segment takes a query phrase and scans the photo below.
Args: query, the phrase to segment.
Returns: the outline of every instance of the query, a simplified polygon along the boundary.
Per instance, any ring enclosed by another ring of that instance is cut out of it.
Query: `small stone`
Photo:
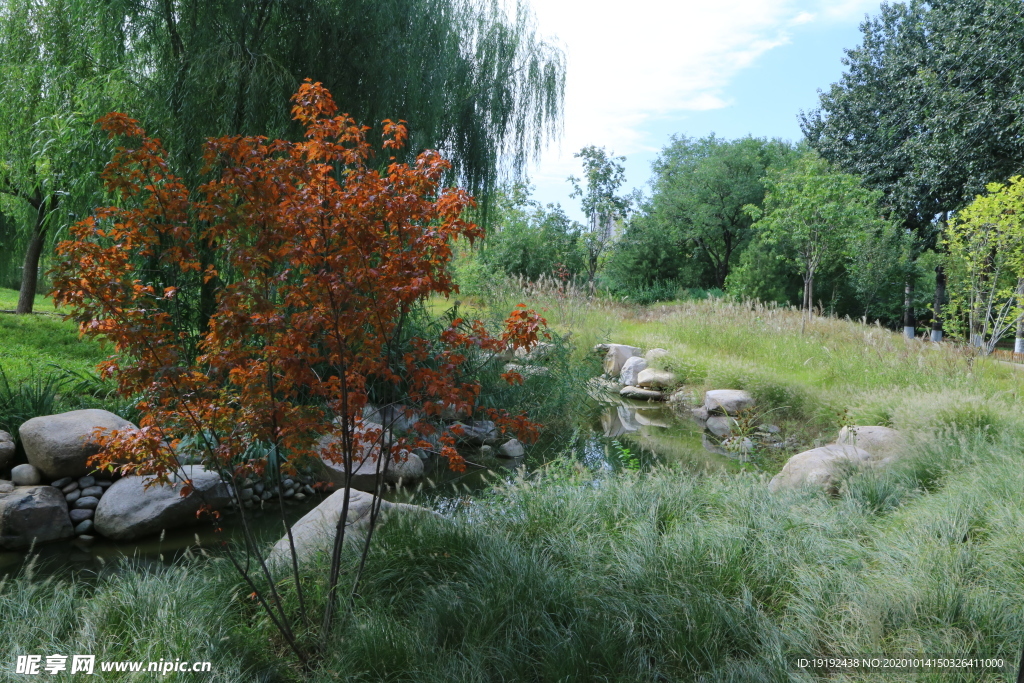
[[[78,536],[78,541],[89,542],[95,540],[95,537],[92,535],[82,534]]]
[[[486,456],[490,456],[494,454],[494,448],[490,445],[484,445],[480,447],[480,454]]]
[[[68,504],[72,503],[78,500],[81,496],[81,491],[77,490],[74,490],[69,493],[65,494],[65,499]]]
[[[300,475],[298,478],[301,483],[304,484],[311,484],[312,482],[312,478],[307,475]]]
[[[295,494],[294,499],[298,501],[303,501],[306,497],[306,495],[300,492]]]
[[[90,519],[86,519],[77,525],[74,530],[77,535],[87,534],[93,530],[94,526],[94,522]]]
[[[270,499],[274,496],[273,495],[270,490],[266,490],[261,494],[260,498],[265,501]]]
[[[522,444],[516,439],[511,439],[498,448],[498,454],[507,458],[517,458],[521,457],[525,454],[525,450]]]
[[[286,488],[292,488],[295,482],[290,478],[286,478],[282,483],[282,485]]]
[[[302,487],[302,492],[303,492],[307,495],[314,495],[314,489],[309,485],[307,484]]]
[[[254,488],[245,488],[240,490],[239,496],[242,501],[249,501],[253,498],[254,494]]]
[[[11,479],[14,484],[18,486],[27,486],[38,485],[41,480],[41,474],[37,468],[30,464],[22,464],[14,467],[11,471]]]
[[[69,516],[72,522],[76,524],[86,520],[92,519],[94,515],[94,510],[90,509],[73,509],[69,511]]]
[[[104,489],[104,490],[110,487],[113,482],[109,480],[97,480],[96,485]]]
[[[252,500],[248,500],[243,503],[243,506],[247,508],[247,509],[251,509],[254,507],[254,503]]]
[[[0,480],[0,494],[13,492],[15,488],[13,482],[6,480]]]
[[[74,480],[70,477],[65,477],[52,482],[51,486],[62,489]]]
[[[261,494],[265,491],[265,486],[262,482],[258,482],[260,483],[255,484],[254,489],[255,493],[257,494]]]
[[[698,407],[700,408],[695,408],[690,411],[694,418],[700,421],[706,421],[709,416],[708,410],[703,407]]]
[[[75,507],[79,509],[95,509],[99,502],[98,498],[90,496],[84,496],[75,501]]]
[[[78,479],[78,483],[82,488],[86,488],[94,485],[96,481],[96,477],[89,475],[91,476],[85,476]]]
[[[283,494],[284,499],[285,498],[289,498],[294,496],[295,495],[295,491],[294,490],[289,488],[288,490],[287,488]]]
[[[74,491],[79,490],[79,486],[77,482],[74,481],[62,487],[62,493],[68,494]]]
[[[720,438],[730,436],[734,422],[732,418],[725,416],[712,416],[707,419],[706,424],[707,429]]]
[[[82,496],[101,497],[104,491],[102,487],[94,485],[89,487],[82,489]]]
[[[662,392],[632,386],[622,387],[619,393],[621,397],[649,401],[653,400],[662,401],[666,399]]]

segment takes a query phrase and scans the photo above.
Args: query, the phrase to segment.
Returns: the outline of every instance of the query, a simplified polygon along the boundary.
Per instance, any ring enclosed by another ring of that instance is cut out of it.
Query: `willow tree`
[[[0,5],[0,206],[4,254],[0,261],[5,270],[18,260],[22,263],[18,313],[32,312],[41,258],[60,224],[82,206],[84,197],[97,187],[87,161],[98,146],[99,137],[92,121],[117,99],[110,96],[118,89],[116,74],[105,51],[104,19],[90,3],[73,0],[49,0],[45,2],[19,1]]]

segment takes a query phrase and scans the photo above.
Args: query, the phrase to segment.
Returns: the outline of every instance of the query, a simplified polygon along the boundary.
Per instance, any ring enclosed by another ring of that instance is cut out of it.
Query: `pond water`
[[[592,412],[582,417],[580,426],[572,433],[553,434],[529,448],[526,457],[511,459],[482,454],[477,448],[463,453],[468,465],[463,473],[452,472],[444,461],[436,457],[425,462],[425,481],[416,489],[387,493],[385,499],[419,504],[443,511],[492,485],[497,478],[510,480],[520,473],[530,473],[564,452],[574,452],[592,469],[646,468],[656,465],[679,465],[696,472],[732,471],[738,467],[736,459],[725,454],[717,444],[709,441],[704,428],[691,418],[676,416],[667,405],[625,399],[606,391],[594,391]],[[130,567],[169,564],[187,553],[218,553],[225,541],[242,541],[242,531],[237,512],[226,512],[219,532],[206,523],[135,541],[119,542],[98,537],[92,542],[75,541],[47,543],[35,549],[33,559],[25,551],[0,551],[0,576],[16,574],[31,560],[36,575],[75,573],[86,577],[116,568],[128,557]],[[250,523],[255,535],[270,542],[284,534],[275,499],[263,510],[250,510]],[[319,492],[303,501],[285,501],[285,517],[292,523],[318,504],[325,496]]]

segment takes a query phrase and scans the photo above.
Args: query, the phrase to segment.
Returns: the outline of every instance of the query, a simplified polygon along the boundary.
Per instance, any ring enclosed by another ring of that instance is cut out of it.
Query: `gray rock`
[[[73,503],[78,500],[81,496],[81,491],[76,489],[64,495],[66,502],[69,504]]]
[[[113,484],[99,502],[94,519],[97,531],[103,535],[116,540],[130,540],[159,532],[164,529],[171,529],[196,523],[198,510],[205,504],[216,510],[228,506],[230,499],[226,486],[216,473],[207,471],[200,466],[191,465],[182,467],[185,475],[191,479],[193,490],[184,497],[180,495],[183,482],[176,482],[173,486],[157,485],[146,488],[152,477],[146,476],[130,476],[122,478]]]
[[[74,533],[77,535],[83,535],[88,534],[93,531],[94,527],[94,522],[90,519],[84,520],[74,527]]]
[[[486,456],[494,456],[494,448],[489,445],[484,445],[480,447],[480,451],[481,455]]]
[[[769,489],[773,491],[804,486],[832,489],[841,463],[847,466],[867,465],[872,458],[870,453],[855,446],[834,444],[805,451],[792,456],[777,475],[769,482]]]
[[[58,488],[62,489],[73,481],[71,477],[65,477],[51,483],[52,486]],[[75,486],[77,489],[77,482]]]
[[[621,388],[619,394],[623,397],[637,400],[656,401],[662,401],[666,399],[662,392],[631,386]]]
[[[11,469],[11,480],[17,486],[31,486],[38,485],[42,479],[41,473],[37,468],[30,464],[20,464]]]
[[[0,471],[6,470],[13,465],[16,447],[11,435],[5,431],[0,430]]]
[[[670,388],[676,385],[677,381],[674,374],[667,371],[651,368],[647,368],[638,373],[636,385],[643,388],[662,389]]]
[[[709,417],[709,413],[707,409],[703,407],[698,407],[700,408],[695,408],[690,411],[694,418],[702,422],[706,421]]]
[[[11,549],[29,548],[34,541],[40,543],[54,540],[70,538],[74,534],[69,517],[67,505],[59,491],[51,486],[26,486],[18,488],[11,492],[0,495],[0,547]]]
[[[409,485],[419,482],[424,476],[424,468],[422,459],[411,452],[394,449],[389,461],[383,462],[380,458],[381,450],[377,442],[363,444],[352,465],[351,487],[358,490],[372,492],[376,491],[379,473],[383,475],[383,484],[388,485],[404,484]],[[346,474],[344,464],[327,459],[325,451],[331,445],[337,442],[337,437],[323,436],[318,443],[318,449],[321,453],[320,459],[323,464],[325,478],[339,487],[346,486]]]
[[[255,493],[253,488],[244,488],[239,491],[239,496],[242,501],[248,501],[253,498]]]
[[[93,485],[82,489],[82,496],[90,496],[98,498],[103,495],[104,489],[101,487]]]
[[[514,352],[514,358],[523,359],[527,361],[537,361],[542,360],[548,357],[554,352],[556,348],[555,344],[547,342],[537,342],[529,351],[522,347],[516,348]]]
[[[721,438],[729,436],[732,432],[732,428],[735,423],[732,417],[724,416],[711,416],[707,418],[705,425],[707,429],[715,435]]]
[[[844,426],[839,433],[837,444],[844,445],[852,445],[867,451],[877,458],[893,455],[903,448],[906,443],[901,432],[885,426]]]
[[[298,501],[303,501],[306,497],[305,493],[299,492],[295,494],[294,499]]]
[[[643,371],[647,369],[647,362],[643,357],[635,356],[627,359],[623,364],[618,381],[624,386],[638,386],[638,375]]]
[[[344,501],[345,490],[338,490],[295,523],[291,529],[296,555],[301,564],[319,554],[329,553],[333,544]],[[375,502],[375,497],[367,493],[354,490],[349,492],[349,504],[345,521],[346,539],[357,540],[368,530],[371,505]],[[289,539],[286,534],[273,547],[268,557],[268,565],[278,571],[292,569]],[[432,510],[407,504],[393,503],[380,500],[380,514],[378,524],[385,522],[392,514],[405,513],[440,516]]]
[[[111,486],[113,482],[109,480],[97,480],[96,485],[100,487],[105,490]]]
[[[478,446],[495,442],[500,434],[496,424],[492,421],[477,420],[468,424],[462,423],[455,423],[451,426],[461,428],[462,434],[456,435],[456,439],[466,444]]]
[[[314,490],[310,485],[307,484],[302,487],[302,492],[310,496],[314,495],[315,491]]]
[[[78,479],[78,485],[84,489],[93,486],[97,479],[93,476],[83,476]]]
[[[73,481],[65,485],[61,489],[63,493],[68,494],[74,491],[79,490],[79,485],[77,481]]]
[[[506,363],[503,368],[504,372],[509,373],[514,372],[519,374],[525,379],[530,377],[548,375],[551,369],[545,366],[521,364],[522,363]]]
[[[264,492],[260,495],[260,499],[264,501],[270,500],[274,495],[272,491],[268,490],[264,490]]]
[[[15,488],[14,483],[8,480],[0,480],[0,494],[12,492]]]
[[[288,478],[287,478],[282,481],[282,485],[286,488],[291,488],[294,484],[295,483],[292,479]]]
[[[78,509],[95,509],[98,505],[101,499],[91,496],[83,496],[74,501],[74,507]]]
[[[19,426],[19,432],[29,463],[39,468],[49,480],[65,477],[77,477],[87,475],[90,469],[86,462],[100,450],[93,437],[94,429],[113,430],[135,429],[131,423],[107,411],[94,409],[67,412],[62,414],[32,418]]]
[[[618,344],[608,344],[603,366],[604,373],[610,377],[616,377],[620,375],[624,364],[629,358],[643,355],[640,349],[633,346]]]
[[[254,487],[254,490],[256,494],[261,494],[263,493],[265,489],[265,485],[261,482],[260,483],[256,483]]]
[[[95,536],[88,534],[82,534],[78,536],[77,541],[86,542],[91,542],[95,540]]]
[[[500,446],[498,450],[498,454],[504,457],[511,458],[518,458],[525,455],[525,449],[521,443],[516,439],[511,439]]]
[[[69,511],[69,516],[72,522],[76,524],[86,520],[91,520],[94,516],[94,509],[73,509]]]
[[[713,390],[705,392],[704,407],[711,413],[724,413],[728,415],[735,415],[742,411],[752,409],[756,403],[753,398],[748,392],[741,390]]]

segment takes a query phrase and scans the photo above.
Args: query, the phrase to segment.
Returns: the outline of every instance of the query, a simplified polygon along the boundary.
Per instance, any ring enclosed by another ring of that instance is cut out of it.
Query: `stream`
[[[459,504],[468,495],[479,493],[493,484],[496,478],[510,480],[520,473],[530,473],[567,450],[575,452],[593,470],[643,469],[656,465],[680,465],[694,472],[717,472],[734,470],[738,462],[709,441],[703,428],[695,420],[675,415],[666,404],[630,400],[606,391],[593,392],[593,406],[573,434],[553,434],[528,448],[525,457],[509,459],[480,453],[476,448],[462,453],[468,462],[466,472],[454,472],[438,457],[425,461],[425,481],[416,489],[387,493],[385,499],[429,506],[442,512]],[[34,550],[32,558],[27,551],[0,551],[0,577],[16,574],[30,563],[35,576],[75,574],[84,578],[113,570],[127,557],[129,566],[143,567],[169,564],[186,554],[218,553],[224,541],[242,541],[242,532],[237,511],[226,511],[222,519],[223,531],[216,531],[205,523],[138,540],[121,542],[98,537],[89,543],[75,540],[43,544]],[[264,510],[249,510],[251,527],[256,536],[271,543],[284,533],[275,501]],[[291,524],[321,502],[325,494],[317,493],[304,501],[285,500],[285,515]]]

